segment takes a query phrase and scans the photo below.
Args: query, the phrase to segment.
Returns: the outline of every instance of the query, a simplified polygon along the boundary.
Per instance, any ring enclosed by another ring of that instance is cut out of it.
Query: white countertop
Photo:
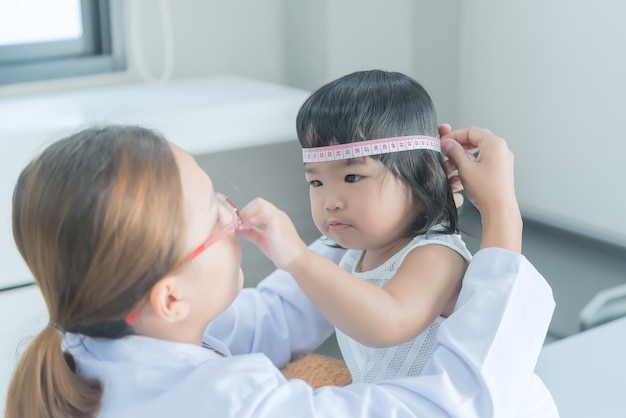
[[[295,122],[297,111],[308,95],[308,91],[237,77],[217,77],[174,81],[168,84],[146,84],[113,86],[33,96],[0,98],[0,143],[5,151],[0,170],[0,261],[1,268],[0,288],[31,281],[31,275],[14,245],[10,225],[12,191],[19,173],[32,157],[46,145],[84,126],[97,123],[127,123],[138,124],[158,130],[171,140],[192,154],[205,153],[292,140],[296,139]]]
[[[563,418],[618,418],[626,417],[626,408],[623,397],[626,392],[626,317],[544,346],[539,358],[536,371],[550,390]]]

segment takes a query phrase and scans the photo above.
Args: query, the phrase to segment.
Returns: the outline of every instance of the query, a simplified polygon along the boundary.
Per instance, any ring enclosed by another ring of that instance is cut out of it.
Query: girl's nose
[[[325,200],[325,209],[328,211],[334,211],[339,210],[344,208],[345,206],[343,199],[340,198],[334,195],[328,195]]]

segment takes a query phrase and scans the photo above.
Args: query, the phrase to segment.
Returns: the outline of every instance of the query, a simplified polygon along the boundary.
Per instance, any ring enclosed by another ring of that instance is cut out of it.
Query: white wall
[[[354,71],[375,68],[402,72],[414,78],[427,89],[435,102],[440,120],[455,123],[457,118],[457,93],[459,0],[436,2],[424,0],[345,0],[341,1],[325,0],[285,0],[285,55],[287,70],[287,83],[298,87],[312,90],[336,78]]]
[[[522,208],[526,215],[572,230],[626,246],[626,198],[623,169],[626,152],[626,135],[622,126],[626,112],[626,3],[618,0],[581,1],[551,0],[529,0],[521,2],[501,2],[494,0],[475,0],[461,5],[461,42],[459,120],[461,125],[474,124],[485,126],[508,139],[516,157],[517,192]]]
[[[282,42],[283,34],[282,0],[265,0],[260,2],[241,0],[220,1],[214,0],[169,0],[169,15],[174,43],[174,78],[202,76],[217,74],[235,74],[252,77],[271,82],[281,82],[285,79]],[[127,3],[127,35],[134,39],[139,36],[144,56],[153,73],[159,75],[163,69],[165,45],[163,41],[164,34],[161,17],[160,1],[146,1],[132,0]],[[137,32],[137,23],[141,30]]]

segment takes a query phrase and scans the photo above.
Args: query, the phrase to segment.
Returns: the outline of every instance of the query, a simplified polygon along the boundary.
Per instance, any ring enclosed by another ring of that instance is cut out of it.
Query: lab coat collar
[[[67,334],[63,347],[73,355],[80,375],[86,378],[97,378],[104,389],[101,401],[102,408],[98,416],[120,418],[145,416],[156,417],[166,417],[181,416],[181,410],[184,416],[210,416],[210,410],[218,410],[217,416],[225,416],[220,410],[237,410],[250,407],[242,399],[254,398],[259,391],[270,391],[286,381],[284,377],[263,354],[253,354],[225,357],[212,350],[194,345],[133,335],[114,340]],[[199,396],[204,388],[212,388],[210,393]]]
[[[146,363],[157,363],[184,364],[195,366],[210,359],[223,357],[215,351],[192,344],[168,341],[144,336],[132,335],[117,339],[92,338],[82,335],[68,333],[64,340],[64,350],[69,351],[72,355],[82,357],[91,357],[100,361],[111,362],[131,362],[137,364]],[[229,357],[231,355],[225,345],[218,340],[206,341],[208,345]]]

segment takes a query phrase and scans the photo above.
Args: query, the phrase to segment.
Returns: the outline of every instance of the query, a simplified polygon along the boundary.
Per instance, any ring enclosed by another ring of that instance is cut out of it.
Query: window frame
[[[81,10],[83,26],[83,36],[79,39],[0,46],[0,85],[74,77],[126,70],[123,15],[123,2],[116,0],[81,0]]]

